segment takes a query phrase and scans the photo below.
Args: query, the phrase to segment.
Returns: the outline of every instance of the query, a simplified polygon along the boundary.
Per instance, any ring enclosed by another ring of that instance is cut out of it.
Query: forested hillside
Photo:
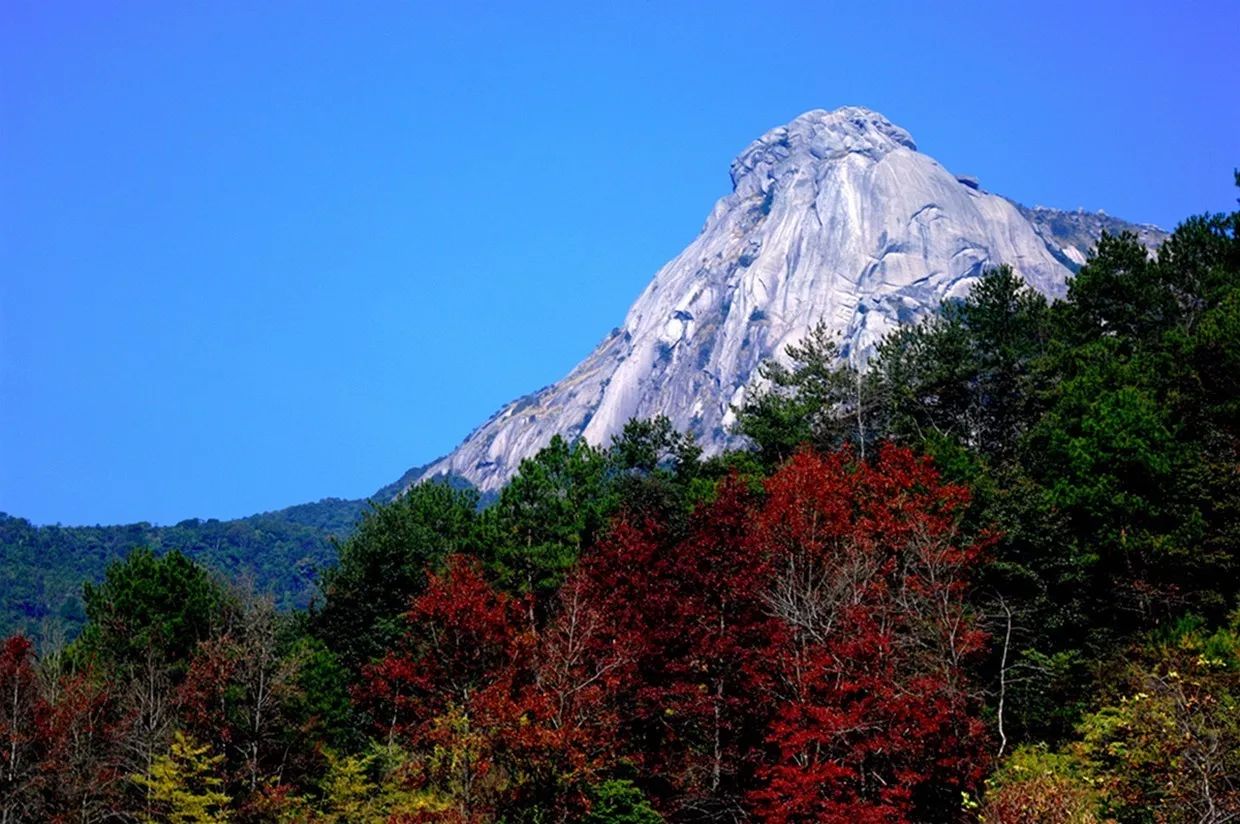
[[[20,631],[38,638],[72,638],[80,631],[85,615],[80,595],[83,582],[101,580],[108,564],[119,559],[135,548],[144,547],[160,552],[176,550],[232,580],[248,580],[257,590],[273,593],[282,608],[306,608],[314,588],[316,572],[334,561],[331,537],[347,535],[367,505],[365,500],[328,499],[229,521],[190,519],[166,528],[145,523],[114,526],[35,526],[24,519],[0,514],[0,627],[6,632]]]
[[[168,527],[144,523],[103,526],[35,526],[26,520],[0,512],[0,633],[20,632],[54,645],[75,638],[86,618],[80,593],[84,582],[100,582],[109,564],[137,548],[148,548],[158,554],[175,550],[219,575],[222,580],[237,582],[272,597],[278,609],[306,609],[316,590],[318,575],[337,560],[333,541],[349,535],[362,515],[375,503],[388,503],[424,469],[419,465],[365,499],[328,498],[234,520],[189,519]],[[468,485],[459,478],[445,478],[444,482],[458,486]]]
[[[1152,257],[1135,235],[1106,236],[1059,301],[1050,302],[1001,266],[987,274],[968,297],[887,338],[862,374],[842,365],[825,326],[790,350],[791,365],[765,367],[770,388],[738,409],[738,426],[752,448],[708,459],[665,420],[633,421],[607,449],[554,439],[483,509],[473,491],[427,482],[364,515],[323,577],[312,609],[283,612],[252,588],[224,584],[182,553],[133,552],[81,595],[86,627],[73,643],[37,654],[20,634],[8,639],[0,653],[0,821],[553,822],[761,821],[778,822],[1226,822],[1240,815],[1240,211],[1185,220]]]

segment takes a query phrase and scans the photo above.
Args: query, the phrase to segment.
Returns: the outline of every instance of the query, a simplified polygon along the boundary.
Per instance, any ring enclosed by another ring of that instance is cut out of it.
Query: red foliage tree
[[[619,646],[631,651],[632,663],[623,670],[625,680],[619,714],[633,753],[659,792],[664,808],[679,815],[731,816],[739,812],[740,794],[751,782],[755,755],[768,713],[765,703],[754,699],[768,690],[771,671],[765,654],[772,638],[781,636],[781,624],[770,615],[762,599],[769,568],[744,540],[753,506],[744,485],[735,478],[721,483],[715,501],[696,510],[683,537],[672,540],[649,522],[639,527],[622,518],[583,566],[595,600],[611,632],[596,639],[607,649]]]
[[[108,687],[85,673],[63,674],[37,664],[30,640],[16,635],[0,644],[0,821],[76,822],[86,824],[113,819],[123,810],[126,779],[121,747],[127,721]]]
[[[229,792],[241,800],[242,812],[270,781],[284,774],[288,759],[287,737],[292,728],[285,714],[286,703],[296,691],[297,656],[281,654],[278,617],[273,604],[265,598],[250,598],[239,612],[235,624],[227,632],[199,642],[176,696],[180,726],[200,741],[211,744],[214,751],[226,757],[225,773]]]
[[[42,803],[41,790],[48,780],[43,762],[51,740],[51,708],[40,692],[31,641],[23,636],[15,635],[4,640],[0,647],[0,822],[38,820],[46,811]]]
[[[982,726],[962,664],[985,640],[971,622],[964,600],[968,572],[978,559],[982,546],[958,542],[957,523],[967,490],[943,483],[928,461],[889,445],[873,463],[856,461],[848,451],[825,457],[802,451],[767,481],[767,501],[755,519],[749,542],[773,567],[767,605],[788,627],[785,642],[771,649],[780,669],[777,713],[768,735],[770,761],[761,769],[762,787],[749,795],[755,813],[768,821],[887,822],[948,819],[959,808],[960,792],[975,789],[983,773]]]
[[[461,556],[449,557],[445,573],[429,575],[425,592],[415,599],[406,617],[408,629],[400,647],[366,669],[359,697],[371,710],[376,723],[389,738],[400,736],[413,740],[429,732],[428,724],[452,708],[469,706],[483,692],[497,685],[508,685],[519,658],[528,651],[530,640],[520,629],[524,620],[521,602],[493,589],[483,578],[478,563]]]
[[[232,743],[235,736],[228,704],[228,689],[238,670],[238,647],[231,636],[223,635],[199,642],[191,660],[184,679],[176,692],[176,701],[180,723],[198,740],[210,742],[219,751],[226,750]]]
[[[469,822],[487,814],[496,804],[519,789],[514,766],[522,760],[520,753],[539,746],[542,731],[537,708],[522,702],[531,676],[532,639],[524,602],[493,589],[482,576],[478,563],[458,555],[448,559],[445,573],[429,575],[426,591],[415,600],[406,618],[408,629],[399,648],[366,669],[357,696],[387,739],[426,752],[437,750],[455,754],[449,759],[430,759],[419,780],[457,799],[451,814]]]
[[[754,816],[771,821],[887,822],[949,819],[959,808],[960,792],[975,789],[982,772],[982,727],[963,665],[983,642],[964,604],[968,575],[982,548],[959,539],[956,524],[967,493],[941,481],[927,461],[888,447],[870,464],[846,452],[826,457],[801,452],[769,480],[760,501],[735,477],[720,483],[713,501],[698,508],[678,535],[649,520],[620,517],[568,578],[544,627],[531,627],[523,602],[491,589],[475,563],[454,557],[413,604],[401,647],[367,669],[358,696],[385,735],[417,751],[455,754],[426,762],[453,765],[451,776],[424,769],[421,780],[460,800],[450,812],[464,821],[515,806],[535,806],[550,819],[573,817],[583,810],[585,788],[621,758],[638,765],[642,784],[666,813],[680,819]]]
[[[48,745],[42,769],[48,778],[48,821],[84,824],[113,820],[124,807],[128,778],[121,747],[130,722],[121,711],[111,688],[88,673],[75,673],[56,678],[48,728]]]
[[[533,781],[528,801],[556,818],[579,818],[584,808],[587,787],[625,751],[616,733],[621,718],[616,700],[621,684],[625,683],[636,656],[631,644],[615,637],[607,614],[601,609],[589,579],[579,571],[572,573],[560,588],[547,625],[539,632],[530,681],[520,694],[529,717],[537,720],[537,728],[526,727],[519,743]]]

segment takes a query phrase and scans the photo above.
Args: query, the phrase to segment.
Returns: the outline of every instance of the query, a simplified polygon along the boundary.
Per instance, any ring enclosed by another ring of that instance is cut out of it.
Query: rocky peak
[[[765,190],[768,181],[778,179],[785,173],[799,171],[814,165],[816,161],[832,161],[854,152],[874,160],[901,148],[916,152],[916,145],[909,133],[880,114],[861,107],[844,107],[831,111],[816,109],[802,114],[786,125],[770,130],[740,153],[730,166],[734,191],[743,196]]]
[[[734,408],[751,392],[763,359],[778,357],[821,319],[838,335],[842,352],[860,363],[890,331],[934,311],[943,300],[963,296],[986,268],[1006,262],[1036,290],[1060,295],[1083,255],[1079,248],[1112,224],[1065,213],[1027,210],[981,188],[973,178],[960,179],[918,150],[909,133],[877,113],[856,106],[830,111],[812,110],[765,134],[739,154],[731,168],[733,191],[717,201],[698,237],[656,273],[617,329],[560,382],[507,404],[450,453],[418,476],[460,475],[486,491],[495,490],[556,434],[604,445],[633,417],[667,416],[678,429],[694,433],[708,454],[730,443]]]

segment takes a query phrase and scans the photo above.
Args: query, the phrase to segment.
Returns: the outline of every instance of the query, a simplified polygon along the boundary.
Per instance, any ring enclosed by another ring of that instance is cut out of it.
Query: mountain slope
[[[233,581],[249,582],[258,592],[271,592],[281,607],[305,607],[313,594],[318,570],[335,562],[335,550],[330,539],[347,535],[369,503],[363,500],[327,499],[233,520],[190,519],[168,527],[146,523],[103,526],[36,526],[24,519],[0,514],[0,636],[18,630],[53,643],[56,636],[74,637],[85,618],[80,590],[83,581],[99,582],[109,564],[141,546],[160,552],[176,549]]]
[[[174,525],[160,526],[145,523],[85,526],[35,525],[26,520],[0,512],[0,637],[17,630],[53,644],[58,636],[74,637],[85,619],[81,594],[81,583],[100,581],[108,565],[141,546],[161,553],[176,549],[227,579],[272,595],[280,607],[305,608],[315,593],[319,571],[336,563],[335,539],[347,537],[372,503],[388,503],[425,470],[418,466],[365,499],[329,498],[235,519],[188,519]],[[447,478],[449,483],[463,485],[461,479]]]
[[[1031,286],[1057,297],[1102,230],[1127,225],[1104,216],[1029,209],[983,190],[972,178],[958,178],[917,148],[910,135],[880,114],[849,106],[833,111],[813,110],[762,136],[739,155],[731,165],[732,192],[717,202],[697,239],[658,272],[619,326],[562,381],[508,404],[419,477],[458,474],[487,492],[503,485],[524,458],[534,454],[556,434],[605,444],[630,418],[666,415],[678,429],[695,433],[709,454],[728,443],[732,406],[741,402],[762,360],[779,354],[821,318],[839,334],[844,355],[863,360],[889,331],[934,309],[942,300],[963,295],[986,266],[1009,263]],[[1159,229],[1140,227],[1151,245],[1162,239]]]

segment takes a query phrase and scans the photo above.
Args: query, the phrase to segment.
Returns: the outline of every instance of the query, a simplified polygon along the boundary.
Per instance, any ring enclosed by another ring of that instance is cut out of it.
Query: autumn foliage
[[[485,507],[478,492],[435,481],[417,484],[365,514],[319,579],[320,600],[306,612],[279,611],[273,599],[224,584],[182,552],[136,549],[81,593],[86,626],[66,647],[13,637],[0,644],[0,824],[182,821],[299,824],[634,824],[759,821],[792,824],[1219,822],[1240,820],[1240,485],[1236,374],[1240,371],[1240,213],[1188,219],[1153,256],[1137,236],[1103,237],[1060,301],[1049,302],[1004,266],[982,274],[968,295],[885,338],[864,370],[845,364],[826,325],[786,351],[786,365],[767,364],[736,417],[750,448],[707,457],[666,419],[630,421],[608,446],[554,437]]]
[[[766,599],[786,628],[786,642],[777,653],[780,701],[766,738],[771,755],[760,771],[760,785],[752,794],[754,808],[768,821],[876,822],[942,819],[983,776],[985,730],[977,715],[976,693],[965,676],[965,663],[980,650],[985,637],[976,628],[964,604],[969,570],[979,561],[980,545],[958,543],[955,524],[967,496],[962,488],[941,484],[928,462],[888,446],[873,464],[853,462],[846,452],[824,458],[802,451],[769,481],[767,502],[757,517],[752,541],[773,568]]]
[[[426,571],[424,586],[388,633],[388,651],[358,669],[346,697],[371,744],[348,754],[330,743],[329,703],[313,687],[334,665],[311,648],[284,645],[276,614],[260,602],[231,604],[183,663],[162,668],[127,646],[123,673],[131,698],[120,700],[88,673],[63,674],[50,700],[26,641],[10,639],[0,660],[7,797],[56,821],[60,810],[132,805],[148,816],[230,816],[237,821],[481,822],[507,820],[574,821],[601,814],[691,820],[900,822],[953,819],[963,793],[976,792],[987,766],[977,690],[967,673],[985,639],[966,605],[970,576],[983,550],[957,533],[966,491],[941,481],[928,460],[890,446],[868,462],[846,450],[825,456],[802,450],[764,481],[735,474],[723,477],[686,518],[660,517],[661,499],[648,495],[639,509],[622,509],[551,593],[501,591],[478,557],[456,552]],[[318,737],[317,755],[289,751],[304,736]]]
[[[756,491],[736,476],[720,482],[712,501],[699,506],[680,535],[648,518],[620,517],[566,580],[545,624],[532,623],[527,603],[491,589],[476,564],[456,556],[412,604],[401,648],[368,669],[359,694],[381,734],[422,751],[425,764],[437,763],[434,752],[455,752],[453,777],[425,772],[423,782],[461,800],[456,811],[468,820],[520,802],[565,812],[583,808],[586,789],[618,760],[633,764],[664,814],[680,818],[739,818],[751,814],[770,821],[905,821],[947,817],[984,774],[984,730],[965,666],[984,640],[964,605],[969,573],[980,557],[980,546],[959,541],[956,527],[966,491],[943,483],[927,461],[889,447],[871,464],[844,452],[826,457],[801,451]]]

